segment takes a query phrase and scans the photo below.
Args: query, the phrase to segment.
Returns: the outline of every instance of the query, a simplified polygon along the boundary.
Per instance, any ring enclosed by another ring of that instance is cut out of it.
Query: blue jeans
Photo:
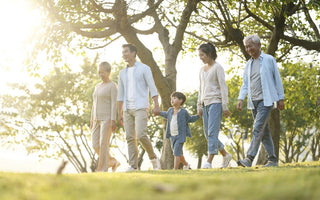
[[[253,129],[253,138],[247,153],[247,157],[253,160],[257,153],[261,143],[261,141],[264,146],[268,154],[268,160],[271,161],[277,162],[277,158],[274,152],[274,147],[268,124],[268,119],[271,112],[273,106],[267,106],[269,107],[264,106],[264,104],[263,100],[259,100],[257,101],[253,101],[254,107],[252,111],[253,116],[254,120]]]
[[[218,138],[220,127],[222,116],[222,104],[220,103],[215,103],[205,106],[203,106],[203,115],[204,131],[206,138],[208,142],[208,153],[210,154],[217,155],[219,150],[223,150],[224,149],[224,145],[222,144]]]

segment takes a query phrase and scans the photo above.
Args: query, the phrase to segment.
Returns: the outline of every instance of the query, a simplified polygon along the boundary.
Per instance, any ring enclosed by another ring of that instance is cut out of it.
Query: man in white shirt
[[[136,61],[137,48],[131,44],[124,44],[122,53],[124,60],[128,63],[126,68],[125,68],[120,71],[118,83],[118,107],[120,124],[124,126],[126,133],[126,138],[128,146],[129,162],[129,167],[127,171],[136,171],[138,167],[138,158],[137,139],[139,140],[149,157],[155,170],[160,169],[160,162],[155,153],[154,152],[151,142],[147,135],[147,126],[149,102],[149,90],[154,103],[153,113],[159,113],[158,93],[151,72],[150,67],[142,63]]]
[[[237,161],[239,166],[247,167],[251,167],[253,159],[254,159],[258,151],[261,141],[268,153],[268,162],[264,167],[278,166],[278,159],[275,154],[274,147],[268,124],[268,119],[274,104],[276,101],[279,110],[284,110],[284,91],[280,75],[275,58],[268,54],[264,54],[261,50],[260,37],[253,35],[244,38],[244,44],[248,53],[252,58],[247,63],[244,71],[243,80],[238,99],[237,109],[241,111],[244,98],[248,93],[248,109],[251,109],[254,117],[253,133],[253,137],[245,159]]]

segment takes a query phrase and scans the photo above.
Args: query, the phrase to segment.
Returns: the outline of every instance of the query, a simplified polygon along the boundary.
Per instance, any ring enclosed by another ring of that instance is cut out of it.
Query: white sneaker
[[[224,155],[223,158],[222,168],[224,168],[228,167],[230,162],[232,158],[232,157],[228,152],[225,157]]]
[[[211,163],[207,162],[202,166],[202,169],[211,169],[212,168]]]
[[[150,160],[153,166],[153,170],[160,170],[161,169],[160,160],[157,158]]]
[[[190,170],[191,168],[190,164],[188,162],[188,164],[183,166],[183,170]]]
[[[126,172],[139,171],[137,169],[132,167],[131,165],[126,171]]]

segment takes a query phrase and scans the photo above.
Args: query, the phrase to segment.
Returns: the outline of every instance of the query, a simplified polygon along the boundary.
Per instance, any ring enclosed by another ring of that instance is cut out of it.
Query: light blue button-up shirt
[[[135,62],[134,67],[133,65],[134,69],[133,76],[135,84],[135,95],[134,93],[135,107],[137,109],[148,108],[149,106],[149,89],[150,91],[151,97],[157,96],[158,95],[157,90],[155,85],[150,67],[144,64],[139,62]],[[123,107],[123,111],[127,110],[128,92],[127,94],[128,86],[128,66],[120,71],[118,81],[118,101],[120,101],[124,102]]]
[[[260,72],[262,89],[264,104],[264,106],[272,106],[273,103],[285,98],[282,81],[280,75],[275,58],[272,56],[261,52],[259,57],[260,63]],[[243,81],[238,98],[239,100],[243,100],[248,93],[248,106],[247,104],[248,109],[254,109],[253,103],[251,98],[250,83],[251,67],[253,60],[252,57],[246,64],[243,76]]]

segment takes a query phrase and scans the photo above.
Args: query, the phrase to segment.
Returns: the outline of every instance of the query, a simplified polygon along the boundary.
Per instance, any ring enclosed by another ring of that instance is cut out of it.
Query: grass
[[[55,199],[103,199],[120,200],[124,199],[141,200],[185,200],[189,199],[196,200],[229,199],[294,199],[320,199],[319,181],[320,179],[320,162],[305,162],[286,165],[274,168],[235,168],[203,170],[174,171],[172,170],[150,171],[123,173],[99,173],[77,174],[67,174],[59,176],[51,174],[7,173],[0,173],[0,199],[3,200],[7,199],[14,200],[26,199],[30,200]]]

